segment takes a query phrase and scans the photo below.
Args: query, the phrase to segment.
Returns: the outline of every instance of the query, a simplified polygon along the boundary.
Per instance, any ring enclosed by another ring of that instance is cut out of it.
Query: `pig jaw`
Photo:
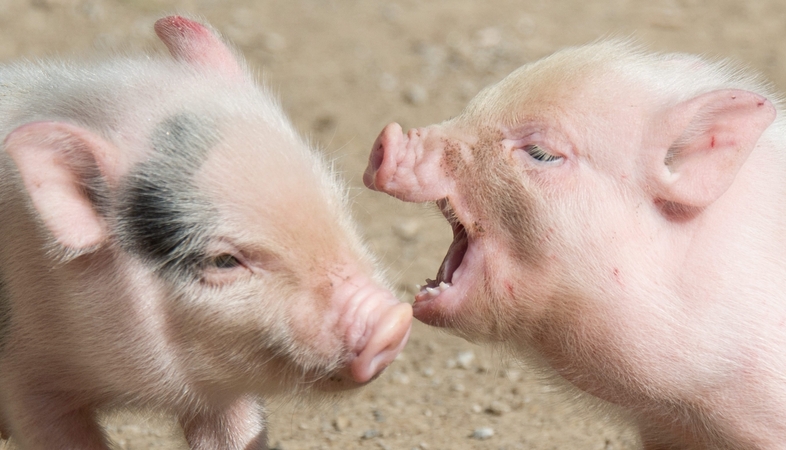
[[[444,327],[470,340],[496,341],[503,338],[509,328],[504,321],[483,320],[490,317],[509,317],[512,324],[515,311],[510,308],[519,292],[514,293],[513,268],[521,265],[509,256],[509,247],[497,231],[493,222],[485,219],[491,215],[483,206],[486,201],[483,194],[475,192],[474,184],[483,185],[477,178],[488,174],[471,173],[473,164],[489,157],[487,152],[505,151],[500,145],[502,133],[492,130],[482,134],[480,138],[468,138],[461,123],[455,121],[425,128],[411,130],[405,135],[399,125],[394,123],[384,128],[374,145],[364,177],[364,182],[369,188],[387,193],[403,200],[416,202],[435,201],[453,229],[454,239],[434,280],[428,279],[416,295],[412,313],[416,318],[429,325]],[[473,184],[462,184],[465,178],[473,179]],[[489,295],[498,300],[492,302],[485,300]],[[529,287],[538,289],[542,288],[532,283]],[[496,167],[490,166],[487,170],[493,172]]]

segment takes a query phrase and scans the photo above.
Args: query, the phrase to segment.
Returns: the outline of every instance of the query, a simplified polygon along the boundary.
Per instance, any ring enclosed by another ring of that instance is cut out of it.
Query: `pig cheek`
[[[186,366],[197,372],[191,376],[207,383],[218,381],[239,387],[245,386],[263,394],[276,394],[284,384],[289,388],[296,388],[304,373],[302,365],[308,363],[297,350],[293,333],[286,319],[292,313],[286,299],[297,296],[281,278],[261,280],[256,277],[218,287],[197,284],[182,289],[173,300],[167,303],[166,320],[171,340],[188,350],[182,353],[194,359]]]
[[[332,304],[334,288],[328,276],[320,277],[321,281],[304,283],[292,303],[289,315],[289,322],[295,344],[299,348],[301,353],[310,355],[313,360],[312,366],[322,372],[330,372],[344,363],[343,358],[346,353],[338,325],[340,318],[339,308]]]

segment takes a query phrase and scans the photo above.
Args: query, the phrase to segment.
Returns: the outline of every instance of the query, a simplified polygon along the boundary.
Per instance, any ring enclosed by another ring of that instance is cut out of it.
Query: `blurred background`
[[[151,28],[155,20],[171,12],[182,13],[206,19],[236,45],[265,82],[274,87],[296,127],[337,162],[337,167],[351,183],[355,214],[372,249],[379,255],[401,298],[411,302],[415,284],[434,276],[451,240],[450,229],[433,207],[404,204],[363,189],[361,178],[372,142],[385,124],[396,120],[405,128],[439,122],[459,113],[465,104],[481,88],[500,79],[515,68],[565,46],[578,45],[607,37],[632,37],[653,50],[699,53],[714,58],[730,58],[763,74],[783,93],[786,89],[786,0],[579,0],[559,1],[467,0],[397,1],[365,0],[0,0],[0,63],[19,58],[80,57],[121,52],[163,52]],[[289,400],[271,402],[270,445],[279,449],[566,449],[614,450],[639,448],[634,432],[611,415],[574,404],[554,386],[544,382],[525,364],[506,359],[490,351],[417,324],[407,349],[379,380],[349,398],[318,405]],[[141,413],[108,416],[106,424],[117,449],[173,449],[186,448],[172,419]]]

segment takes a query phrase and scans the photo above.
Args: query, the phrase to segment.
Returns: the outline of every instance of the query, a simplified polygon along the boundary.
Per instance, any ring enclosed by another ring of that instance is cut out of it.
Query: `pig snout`
[[[391,178],[396,168],[396,160],[392,155],[404,146],[404,141],[403,131],[401,127],[398,123],[393,122],[387,125],[378,136],[373,145],[372,151],[369,157],[369,162],[363,177],[364,184],[369,188],[373,190],[381,190]]]
[[[411,130],[405,135],[399,123],[391,123],[384,128],[374,143],[369,158],[369,162],[363,177],[364,184],[370,189],[380,191],[405,201],[420,202],[440,199],[447,195],[449,181],[440,167],[440,160],[442,156],[440,133],[433,128]]]
[[[389,291],[378,287],[373,281],[355,278],[351,278],[341,282],[334,293],[335,302],[345,302],[345,312],[342,319],[345,336],[344,340],[350,355],[345,366],[341,368],[322,385],[322,390],[335,391],[354,388],[369,382],[379,375],[397,356],[405,346],[409,336],[413,314],[411,304],[399,302]]]
[[[399,303],[381,311],[380,315],[373,327],[367,342],[350,365],[350,372],[353,380],[358,383],[365,383],[371,380],[383,371],[396,357],[404,347],[408,339],[411,327],[412,315],[412,306],[406,303]]]

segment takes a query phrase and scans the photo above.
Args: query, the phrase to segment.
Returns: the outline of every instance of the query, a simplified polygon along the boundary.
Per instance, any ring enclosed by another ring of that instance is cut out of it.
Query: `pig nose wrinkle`
[[[359,383],[365,383],[371,380],[385,369],[394,359],[407,342],[411,327],[412,309],[408,303],[399,303],[388,310],[380,321],[375,327],[373,334],[364,348],[352,363],[351,372],[355,381]]]

